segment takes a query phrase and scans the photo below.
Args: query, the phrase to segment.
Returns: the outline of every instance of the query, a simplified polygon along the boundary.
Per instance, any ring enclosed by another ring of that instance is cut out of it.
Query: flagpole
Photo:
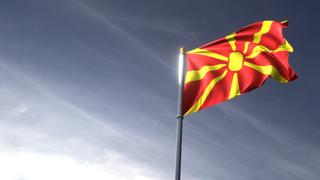
[[[179,84],[178,99],[177,118],[177,125],[176,144],[176,159],[175,176],[175,180],[180,180],[181,172],[181,159],[182,143],[182,139],[183,121],[184,118],[182,110],[183,100],[184,83],[185,77],[185,67],[186,69],[185,56],[186,58],[185,50],[184,48],[180,48],[179,61]]]

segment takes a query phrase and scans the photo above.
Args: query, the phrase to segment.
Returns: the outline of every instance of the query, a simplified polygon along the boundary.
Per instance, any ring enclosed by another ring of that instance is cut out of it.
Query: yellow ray
[[[260,43],[262,35],[263,35],[269,32],[272,24],[274,22],[272,21],[263,21],[262,26],[259,32],[258,32],[254,34],[254,38],[253,43],[258,43],[256,44]]]
[[[246,53],[248,49],[249,43],[251,42],[245,42],[245,46],[244,49],[243,54],[247,54]]]
[[[188,83],[194,81],[200,80],[204,78],[207,73],[211,71],[215,71],[220,69],[226,66],[226,64],[217,64],[219,65],[209,66],[204,66],[199,70],[192,70],[187,72],[186,76],[185,83]]]
[[[236,46],[235,42],[236,42],[235,38],[234,38],[236,34],[234,33],[230,33],[232,34],[227,35],[225,38],[229,43],[233,51],[236,51]]]
[[[217,53],[210,51],[209,51],[205,49],[203,49],[197,48],[193,50],[188,52],[190,54],[195,54],[202,55],[214,58],[218,60],[227,61],[228,61],[228,57],[226,57]]]
[[[257,65],[253,63],[248,62],[244,62],[244,65],[253,69],[265,75],[269,75],[276,80],[281,83],[286,83],[289,81],[285,79],[274,66],[270,65],[262,66]]]
[[[285,42],[276,49],[275,50],[271,50],[264,46],[260,45],[259,45],[255,47],[250,55],[246,56],[247,59],[251,59],[256,57],[257,56],[262,52],[268,52],[272,53],[273,52],[277,52],[284,51],[293,52],[293,48],[287,40],[285,40]]]
[[[231,99],[239,95],[240,95],[240,91],[238,79],[238,74],[236,73],[234,73],[232,80],[231,87],[228,99]]]
[[[199,109],[204,103],[212,90],[217,83],[225,77],[228,71],[229,70],[225,70],[221,75],[213,79],[206,88],[202,95],[201,96],[197,101],[188,111],[185,115],[186,115],[190,114],[199,110]]]

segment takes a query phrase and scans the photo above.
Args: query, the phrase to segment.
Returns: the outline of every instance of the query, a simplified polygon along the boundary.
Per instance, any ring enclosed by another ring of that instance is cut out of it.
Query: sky
[[[224,36],[254,22],[265,20],[289,20],[289,26],[285,31],[285,35],[296,51],[290,55],[290,63],[298,75],[298,79],[288,84],[280,84],[271,79],[262,87],[247,94],[186,117],[184,123],[182,158],[182,180],[189,180],[275,180],[317,180],[320,175],[320,130],[319,93],[320,87],[318,70],[320,65],[318,47],[320,26],[317,22],[320,15],[318,9],[319,4],[315,1],[282,1],[278,0],[260,1],[243,0],[239,1],[226,0],[222,1],[204,0],[194,1],[170,0],[121,0],[51,0],[1,0],[0,6],[0,179],[7,180],[89,180],[168,180],[174,178],[176,128],[177,86],[177,61],[179,47],[191,49]]]

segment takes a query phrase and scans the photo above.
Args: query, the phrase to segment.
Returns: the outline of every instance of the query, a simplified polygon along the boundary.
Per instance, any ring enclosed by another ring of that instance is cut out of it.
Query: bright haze
[[[1,0],[0,5],[0,180],[169,180],[174,178],[177,95],[178,89],[177,65],[179,48],[191,49],[226,35],[251,23],[264,20],[289,20],[289,26],[285,31],[285,36],[295,49],[289,59],[298,76],[297,80],[287,84],[279,84],[271,79],[262,87],[242,96],[186,117],[184,124],[182,160],[182,180],[318,180],[320,176],[320,115],[319,106],[320,98],[319,69],[320,65],[319,46],[319,4],[308,1],[247,1],[226,0],[222,1],[124,0]]]

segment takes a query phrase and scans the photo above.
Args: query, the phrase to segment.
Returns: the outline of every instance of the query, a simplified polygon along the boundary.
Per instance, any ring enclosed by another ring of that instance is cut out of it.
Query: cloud
[[[46,153],[32,152],[23,152],[5,151],[1,148],[0,153],[0,168],[4,170],[0,175],[0,179],[11,180],[16,180],[20,179],[27,180],[41,180],[45,179],[47,180],[66,179],[88,180],[88,179],[101,180],[111,179],[114,180],[126,180],[130,179],[135,180],[153,180],[160,179],[150,176],[152,174],[146,175],[145,169],[136,164],[128,163],[126,160],[122,159],[120,155],[106,152],[109,156],[105,159],[105,163],[99,163],[87,161],[81,161],[71,156],[59,155]]]
[[[196,33],[195,32],[190,30],[192,26],[196,25],[195,24],[187,21],[178,19],[170,18],[152,18],[144,16],[138,16],[136,15],[134,16],[130,14],[126,15],[127,14],[122,14],[120,15],[114,15],[108,16],[110,19],[116,22],[130,26],[141,28],[143,28],[151,30],[165,33],[182,38],[189,39],[195,39],[198,37]]]
[[[72,0],[72,2],[80,8],[82,12],[89,15],[96,20],[108,28],[109,30],[113,30],[113,34],[116,35],[116,34],[121,36],[121,37],[125,38],[126,42],[126,44],[133,44],[131,45],[135,47],[135,49],[140,51],[152,58],[152,59],[157,61],[158,63],[167,68],[173,70],[170,64],[165,61],[162,59],[142,41],[131,33],[123,28],[114,23],[107,17],[90,7],[89,4],[85,3],[86,2],[76,1]]]
[[[0,98],[1,103],[0,108],[1,119],[0,122],[0,169],[7,169],[6,173],[0,173],[0,179],[12,180],[21,179],[32,180],[49,179],[112,179],[116,180],[129,179],[146,179],[150,180],[165,179],[163,171],[156,170],[154,166],[150,167],[147,163],[136,156],[135,151],[142,147],[149,147],[149,149],[154,149],[161,150],[160,145],[141,135],[131,131],[125,127],[115,126],[111,121],[106,119],[102,120],[90,113],[63,99],[51,92],[36,79],[32,79],[28,74],[4,62],[0,62],[0,66],[2,78],[0,80],[2,84],[0,88],[1,93]]]

